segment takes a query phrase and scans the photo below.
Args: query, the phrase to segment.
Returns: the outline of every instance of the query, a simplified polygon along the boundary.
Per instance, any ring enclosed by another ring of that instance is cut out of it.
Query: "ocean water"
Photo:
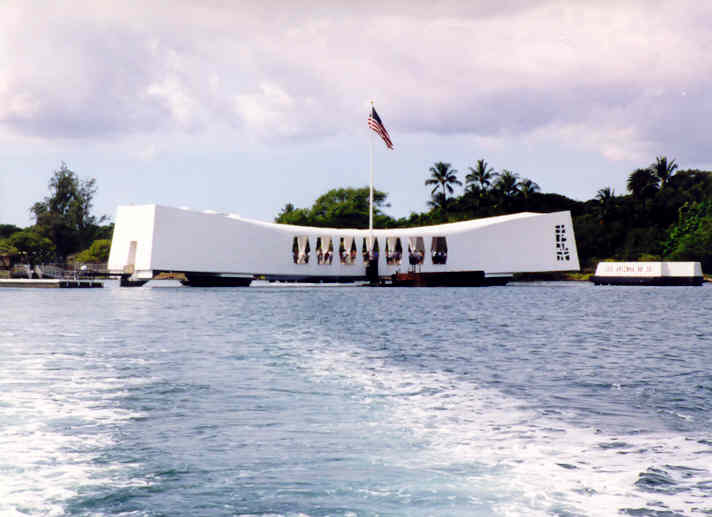
[[[0,515],[230,516],[651,516],[712,515],[712,287],[676,288],[595,287],[586,283],[514,284],[505,287],[416,289],[259,285],[248,288],[198,289],[155,282],[141,288],[121,288],[110,282],[104,290],[1,290],[0,335]]]

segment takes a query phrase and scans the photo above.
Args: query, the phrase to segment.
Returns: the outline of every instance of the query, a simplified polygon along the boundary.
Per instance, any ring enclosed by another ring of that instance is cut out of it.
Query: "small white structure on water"
[[[118,206],[108,266],[111,273],[122,275],[125,284],[146,282],[162,272],[184,273],[187,285],[248,285],[254,277],[273,281],[342,282],[367,279],[367,265],[371,262],[369,277],[389,278],[408,271],[426,278],[438,278],[437,285],[481,285],[518,272],[547,272],[580,270],[570,212],[561,212],[545,214],[523,213],[424,227],[369,230],[306,227],[279,224],[246,219],[234,214],[222,214],[211,211],[202,212],[156,205]]]
[[[703,284],[704,280],[700,262],[599,262],[595,274],[590,280],[596,285],[639,285],[662,286],[698,286]]]

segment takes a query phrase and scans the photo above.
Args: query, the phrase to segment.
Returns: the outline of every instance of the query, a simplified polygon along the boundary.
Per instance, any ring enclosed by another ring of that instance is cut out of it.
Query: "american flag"
[[[379,134],[389,149],[393,149],[393,144],[388,133],[374,107],[369,115],[368,122],[369,127],[378,134]]]

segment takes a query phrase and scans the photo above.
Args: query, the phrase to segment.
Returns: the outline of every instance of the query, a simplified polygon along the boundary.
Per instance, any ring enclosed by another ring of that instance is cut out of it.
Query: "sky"
[[[543,192],[558,192],[585,201],[609,185],[623,195],[628,174],[665,154],[684,168],[712,169],[712,98],[712,3],[664,1],[406,1],[402,2],[155,0],[137,2],[0,0],[0,223],[31,225],[30,206],[47,195],[50,176],[64,161],[81,179],[96,178],[95,214],[113,216],[118,205],[152,203],[236,213],[253,219],[272,220],[287,203],[306,208],[330,188],[369,185],[369,145],[373,145],[375,187],[388,193],[387,213],[397,218],[425,209],[431,191],[423,185],[437,161],[449,162],[461,178],[483,157],[496,171],[507,169],[536,182]],[[366,125],[372,100],[396,147],[390,151]]]

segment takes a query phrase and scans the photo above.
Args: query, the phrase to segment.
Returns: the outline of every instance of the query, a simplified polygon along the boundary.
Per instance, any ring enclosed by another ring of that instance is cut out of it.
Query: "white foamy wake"
[[[80,366],[89,362],[88,358],[55,354],[43,354],[23,349],[22,345],[3,344],[4,357],[0,365],[0,515],[63,515],[66,502],[79,494],[79,490],[109,482],[122,484],[117,471],[128,466],[94,461],[113,445],[112,431],[123,422],[140,415],[120,408],[116,399],[125,395],[124,389],[134,381],[124,378],[109,377],[107,368],[85,369]]]
[[[407,455],[397,454],[384,460],[405,468],[453,472],[465,477],[474,501],[484,498],[498,516],[561,515],[612,516],[623,510],[646,509],[688,515],[708,515],[712,506],[709,497],[712,492],[712,445],[701,437],[670,433],[607,435],[595,429],[579,427],[541,415],[534,409],[527,409],[522,402],[492,389],[485,389],[444,372],[417,373],[387,363],[372,353],[314,351],[305,365],[315,381],[325,380],[346,384],[361,397],[361,403],[382,406],[376,425],[405,434],[414,445]],[[644,485],[649,468],[665,470],[664,483],[673,490],[643,491],[636,483]]]

